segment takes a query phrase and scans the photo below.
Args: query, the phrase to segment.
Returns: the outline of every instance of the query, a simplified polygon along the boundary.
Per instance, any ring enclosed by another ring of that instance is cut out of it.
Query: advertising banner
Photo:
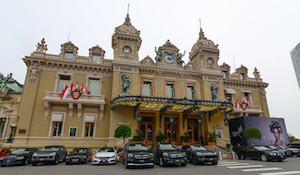
[[[251,146],[251,140],[243,137],[242,133],[245,128],[247,128],[251,127],[259,129],[262,135],[261,140],[255,139],[253,139],[253,144],[256,145],[286,145],[289,143],[288,136],[283,118],[278,118],[256,117],[252,117],[248,116],[250,117],[242,117],[229,120],[229,126],[231,141],[233,145],[237,145],[239,143],[242,145],[247,146]]]

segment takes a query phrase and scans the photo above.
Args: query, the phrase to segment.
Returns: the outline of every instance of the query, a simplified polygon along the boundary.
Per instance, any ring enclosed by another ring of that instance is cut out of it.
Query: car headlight
[[[114,156],[113,156],[109,158],[115,158],[115,154]]]
[[[94,159],[99,159],[99,157],[95,156]]]
[[[150,157],[153,157],[154,156],[153,153],[150,153]]]
[[[55,156],[57,154],[54,152],[49,154],[51,155],[49,156]]]
[[[20,160],[24,159],[24,156],[19,156],[15,159]]]
[[[270,153],[270,155],[276,155],[276,153]]]
[[[163,153],[164,158],[165,157],[169,157],[169,154],[167,153]]]
[[[33,156],[37,156],[37,153],[34,153]]]
[[[129,153],[128,156],[129,158],[133,158],[134,157],[133,154]]]
[[[87,158],[87,156],[85,155],[83,156],[81,157],[83,158]]]
[[[1,157],[0,160],[3,160],[3,157]]]
[[[184,151],[182,155],[183,155],[184,158],[186,155],[186,153]]]
[[[199,156],[202,156],[203,154],[199,152],[195,153]]]

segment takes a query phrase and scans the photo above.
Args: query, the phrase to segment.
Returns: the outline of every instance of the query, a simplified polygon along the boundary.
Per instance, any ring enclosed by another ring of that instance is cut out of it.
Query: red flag
[[[76,90],[75,89],[73,85],[73,81],[71,84],[70,90],[72,91]]]

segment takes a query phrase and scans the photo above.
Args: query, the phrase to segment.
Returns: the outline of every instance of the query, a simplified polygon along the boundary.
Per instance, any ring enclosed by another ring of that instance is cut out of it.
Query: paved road
[[[186,167],[174,166],[164,167],[160,167],[156,165],[152,168],[143,168],[125,169],[124,165],[120,161],[115,165],[94,165],[90,163],[89,164],[67,165],[63,163],[59,163],[58,165],[50,165],[40,164],[34,167],[30,165],[22,166],[0,167],[0,175],[70,175],[75,175],[79,174],[86,175],[110,175],[114,174],[131,175],[137,174],[141,175],[152,174],[164,175],[187,174],[196,174],[219,175],[273,175],[300,174],[300,157],[291,157],[293,158],[288,158],[282,162],[264,162],[256,160],[246,159],[248,160],[238,160],[226,159],[219,161],[218,165],[205,164],[203,165],[195,165],[188,163]]]

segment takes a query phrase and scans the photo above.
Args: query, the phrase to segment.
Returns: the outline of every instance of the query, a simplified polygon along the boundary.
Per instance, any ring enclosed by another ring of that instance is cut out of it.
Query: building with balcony
[[[179,49],[168,40],[156,49],[156,58],[147,56],[139,60],[139,49],[142,43],[141,34],[131,23],[128,14],[123,24],[115,28],[112,38],[112,47],[114,51],[114,58],[105,60],[105,52],[99,45],[89,48],[89,55],[84,57],[78,55],[78,47],[70,41],[61,45],[61,52],[55,55],[46,53],[47,47],[44,38],[37,46],[37,50],[23,59],[28,69],[19,107],[15,109],[16,117],[4,116],[6,127],[10,121],[18,123],[12,144],[5,144],[5,137],[1,141],[5,146],[16,147],[30,146],[35,147],[41,147],[45,145],[62,144],[68,148],[79,147],[91,147],[96,149],[104,145],[115,146],[122,146],[122,140],[114,137],[115,129],[121,125],[128,125],[133,133],[130,139],[135,135],[135,129],[140,130],[144,144],[151,145],[154,141],[159,130],[166,136],[166,140],[176,144],[181,144],[180,136],[188,133],[193,143],[200,143],[200,138],[204,137],[204,143],[207,144],[209,132],[216,132],[218,136],[217,141],[221,147],[230,142],[228,123],[229,119],[245,116],[252,116],[269,117],[265,88],[269,85],[263,82],[257,69],[254,70],[254,78],[248,77],[248,69],[242,66],[230,74],[230,66],[225,63],[219,65],[219,52],[218,45],[211,40],[206,38],[201,27],[199,35],[189,54],[189,62],[184,64],[182,58],[186,53],[180,53]],[[65,93],[72,83],[74,87],[70,89],[69,93]],[[84,92],[84,87],[91,93]],[[9,132],[9,128],[5,128],[5,132]]]

